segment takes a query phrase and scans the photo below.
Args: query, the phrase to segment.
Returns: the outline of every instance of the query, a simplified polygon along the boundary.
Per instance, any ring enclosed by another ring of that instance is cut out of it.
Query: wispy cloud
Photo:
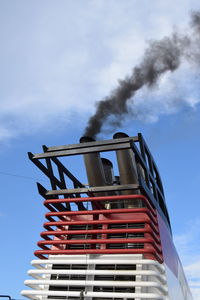
[[[174,23],[182,27],[187,23],[189,10],[197,5],[198,1],[183,0],[181,5],[174,5],[174,1],[170,0],[166,3],[158,0],[151,2],[145,0],[142,6],[128,0],[122,2],[114,0],[90,1],[60,1],[56,6],[54,1],[34,1],[30,3],[20,0],[16,5],[7,1],[0,2],[0,38],[1,42],[0,57],[1,68],[0,73],[0,99],[1,103],[0,116],[0,139],[4,140],[22,134],[30,134],[45,128],[55,127],[59,124],[69,122],[72,118],[73,111],[80,114],[82,119],[86,120],[89,114],[93,113],[95,101],[99,100],[106,96],[119,80],[129,73],[134,65],[138,63],[143,53],[147,40],[160,38],[171,33]],[[158,98],[165,95],[166,90],[173,90],[170,79],[162,80],[159,92],[153,91],[152,96],[158,104]],[[163,113],[171,113],[168,99],[165,105],[160,108]],[[193,92],[191,98],[187,97],[189,104],[194,106],[198,101]],[[154,111],[149,121],[158,119],[158,111]],[[138,106],[141,102],[142,95],[138,95]],[[192,80],[194,76],[186,76]]]
[[[200,102],[200,93],[197,87],[200,83],[200,77],[196,75],[199,72],[195,69],[191,71],[189,65],[184,65],[173,74],[168,73],[162,77],[159,83],[155,88],[150,90],[144,87],[135,97],[133,103],[130,102],[130,110],[132,109],[141,121],[148,122],[156,122],[162,115],[166,115],[173,114],[179,112],[183,109],[188,109],[188,111],[192,111],[196,110]]]

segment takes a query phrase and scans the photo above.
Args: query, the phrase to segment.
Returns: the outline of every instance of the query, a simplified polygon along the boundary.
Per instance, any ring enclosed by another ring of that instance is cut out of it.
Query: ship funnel
[[[124,149],[122,150],[117,150],[116,153],[120,178],[120,183],[121,185],[132,184],[138,184],[138,177],[136,163],[134,154],[132,150],[130,149]],[[114,140],[115,139],[124,138],[130,137],[128,135],[122,132],[118,132],[113,135]],[[139,194],[139,190],[126,190],[121,192],[121,194],[126,195],[135,194]],[[126,208],[127,207],[132,207],[139,206],[139,203],[125,203]]]
[[[106,185],[106,179],[102,162],[100,155],[98,152],[94,152],[96,153],[83,154],[86,170],[88,181],[89,187],[102,186]],[[85,137],[81,137],[80,142],[80,143],[84,143],[95,142],[95,140],[93,138],[84,136]],[[101,195],[105,195],[105,193],[101,193]],[[97,194],[100,195],[100,193]]]
[[[126,149],[124,150],[117,150],[116,152],[118,165],[120,177],[120,184],[138,184],[138,178],[135,159],[132,149]],[[127,134],[120,132],[116,133],[115,133],[113,137],[114,139],[123,138],[127,138],[128,136]],[[126,192],[126,194],[130,194],[130,191]]]
[[[113,171],[113,165],[111,161],[105,158],[103,158],[101,159],[103,166],[104,173],[105,175],[106,185],[113,185],[113,184],[115,180],[115,179]]]

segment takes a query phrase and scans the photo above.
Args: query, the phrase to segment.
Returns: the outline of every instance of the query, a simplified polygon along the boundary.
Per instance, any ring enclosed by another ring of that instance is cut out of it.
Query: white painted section
[[[33,260],[32,265],[37,268],[27,273],[35,279],[26,280],[25,284],[33,290],[23,290],[21,294],[31,299],[46,300],[49,295],[52,299],[60,296],[64,298],[69,296],[75,299],[80,299],[91,300],[95,297],[102,299],[106,298],[121,299],[142,299],[169,300],[164,266],[153,260],[143,259],[143,256],[134,254],[118,255],[63,255],[51,256],[46,260]],[[64,269],[58,266],[60,265],[69,265]],[[74,280],[74,276],[79,276],[85,276],[78,280],[78,277]],[[82,269],[82,265],[87,265],[87,269]],[[121,265],[128,265],[131,269],[124,267]],[[117,276],[124,276],[121,280]],[[115,266],[110,270],[110,265]],[[62,289],[67,287],[68,291]],[[72,274],[73,278],[69,278]],[[107,276],[111,276],[107,280]],[[51,288],[55,287],[55,290]],[[67,276],[67,278],[62,276]],[[51,290],[49,290],[50,285]]]
[[[129,271],[125,270],[121,271],[117,270],[87,270],[87,274],[100,275],[125,275],[129,275],[148,276],[154,276],[164,284],[166,283],[166,281],[163,277],[162,275],[155,271],[151,270],[143,270],[137,271],[139,270],[133,271],[135,270]],[[56,270],[30,270],[28,271],[28,275],[29,275],[36,279],[40,279],[44,278],[40,275],[45,274],[58,274],[58,271]],[[85,270],[68,270],[68,272],[67,273],[71,275],[74,274],[80,274],[85,275]],[[59,270],[59,274],[66,274],[66,270]]]
[[[169,299],[172,300],[192,300],[193,298],[188,286],[181,264],[179,262],[178,269],[178,279],[174,274],[171,270],[170,270],[166,264],[165,263],[166,276],[169,294]]]
[[[65,286],[81,286],[85,285],[86,286],[104,286],[108,287],[112,286],[117,287],[155,287],[160,290],[160,291],[166,295],[168,290],[159,283],[150,281],[142,282],[144,281],[134,281],[136,282],[130,281],[104,281],[100,280],[96,281],[92,280],[88,281],[88,280],[49,280],[43,279],[45,280],[25,280],[25,285],[29,286],[29,287],[38,289],[38,286],[43,285]]]
[[[164,260],[164,265],[166,274],[168,290],[169,290],[169,299],[172,300],[191,300],[193,299],[187,282],[184,273],[179,257],[174,244],[173,241],[171,234],[162,217],[157,213],[157,216],[162,247],[163,256]]]
[[[98,297],[105,298],[109,297],[113,298],[113,297],[117,298],[121,298],[124,297],[124,299],[133,299],[133,297],[141,299],[147,299],[164,300],[169,298],[167,298],[162,296],[154,293],[123,293],[123,296],[122,293],[109,293],[100,292],[102,293],[96,292],[87,292],[87,294],[85,293],[83,293],[84,299],[86,299],[89,297]],[[40,294],[40,296],[71,296],[78,297],[79,300],[80,298],[80,292],[72,292],[74,291],[69,292],[51,291],[41,291]],[[27,291],[26,295],[24,295],[24,293],[25,291],[20,292],[25,296],[31,299],[42,299],[38,297],[38,291]]]
[[[165,269],[163,265],[158,263],[158,262],[153,260],[147,259],[144,260],[142,255],[128,254],[122,255],[118,255],[111,254],[107,255],[97,255],[97,258],[91,258],[87,260],[87,264],[119,264],[117,265],[124,264],[129,264],[131,265],[136,264],[136,259],[138,264],[155,266],[154,267],[161,273],[165,273]],[[47,260],[42,259],[38,260],[32,260],[31,262],[32,266],[36,267],[38,269],[45,269],[46,265],[63,264],[82,264],[86,262],[86,255],[82,255],[81,257],[77,255],[65,255],[55,256],[51,255]]]

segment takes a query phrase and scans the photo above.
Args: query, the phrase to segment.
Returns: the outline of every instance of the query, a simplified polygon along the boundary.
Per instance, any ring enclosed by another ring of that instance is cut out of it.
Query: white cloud
[[[0,141],[7,139],[14,137],[13,136],[10,130],[9,130],[5,128],[0,128]]]
[[[200,286],[200,256],[199,259],[195,261],[196,262],[186,266],[185,269],[188,275],[192,277],[192,278],[196,278],[197,276],[199,277],[199,281],[198,282],[194,282],[190,284],[194,284],[195,287],[198,283],[199,288]]]
[[[200,92],[198,88],[200,84],[200,76],[197,76],[197,72],[194,68],[191,72],[189,64],[186,64],[181,67],[174,73],[168,72],[163,75],[160,79],[156,87],[151,89],[145,87],[138,91],[138,92],[130,102],[130,111],[132,110],[134,114],[134,118],[140,120],[144,122],[156,122],[163,115],[167,115],[176,113],[182,110],[187,109],[189,113],[196,110],[200,102]]]
[[[129,74],[133,66],[139,62],[144,50],[146,41],[150,39],[158,39],[172,31],[173,24],[177,24],[182,27],[188,22],[188,10],[197,5],[197,1],[182,0],[180,5],[174,5],[174,1],[158,1],[150,2],[146,0],[139,4],[129,0],[123,1],[116,0],[86,1],[59,1],[59,5],[53,1],[34,1],[30,3],[20,0],[16,5],[12,4],[12,10],[9,2],[0,2],[0,38],[1,42],[0,57],[1,68],[0,73],[0,139],[6,139],[21,134],[37,131],[52,124],[52,118],[54,118],[54,125],[69,121],[71,117],[71,112],[76,111],[81,114],[83,119],[94,110],[94,102],[106,96],[113,87],[117,84],[117,80]],[[170,80],[165,84],[161,82],[161,89],[157,92],[157,99],[162,96],[168,87]],[[198,103],[198,95],[193,95],[187,98],[188,103],[193,107]],[[163,113],[170,112],[170,102],[166,100]],[[151,120],[157,120],[157,113],[151,114]]]

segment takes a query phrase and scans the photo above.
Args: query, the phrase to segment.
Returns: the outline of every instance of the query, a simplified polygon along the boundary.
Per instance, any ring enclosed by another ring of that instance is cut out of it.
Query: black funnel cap
[[[123,138],[129,137],[126,133],[120,132],[118,132],[114,134],[113,137],[114,139]]]
[[[94,138],[87,136],[82,136],[80,139],[80,143],[84,143],[96,141]]]

